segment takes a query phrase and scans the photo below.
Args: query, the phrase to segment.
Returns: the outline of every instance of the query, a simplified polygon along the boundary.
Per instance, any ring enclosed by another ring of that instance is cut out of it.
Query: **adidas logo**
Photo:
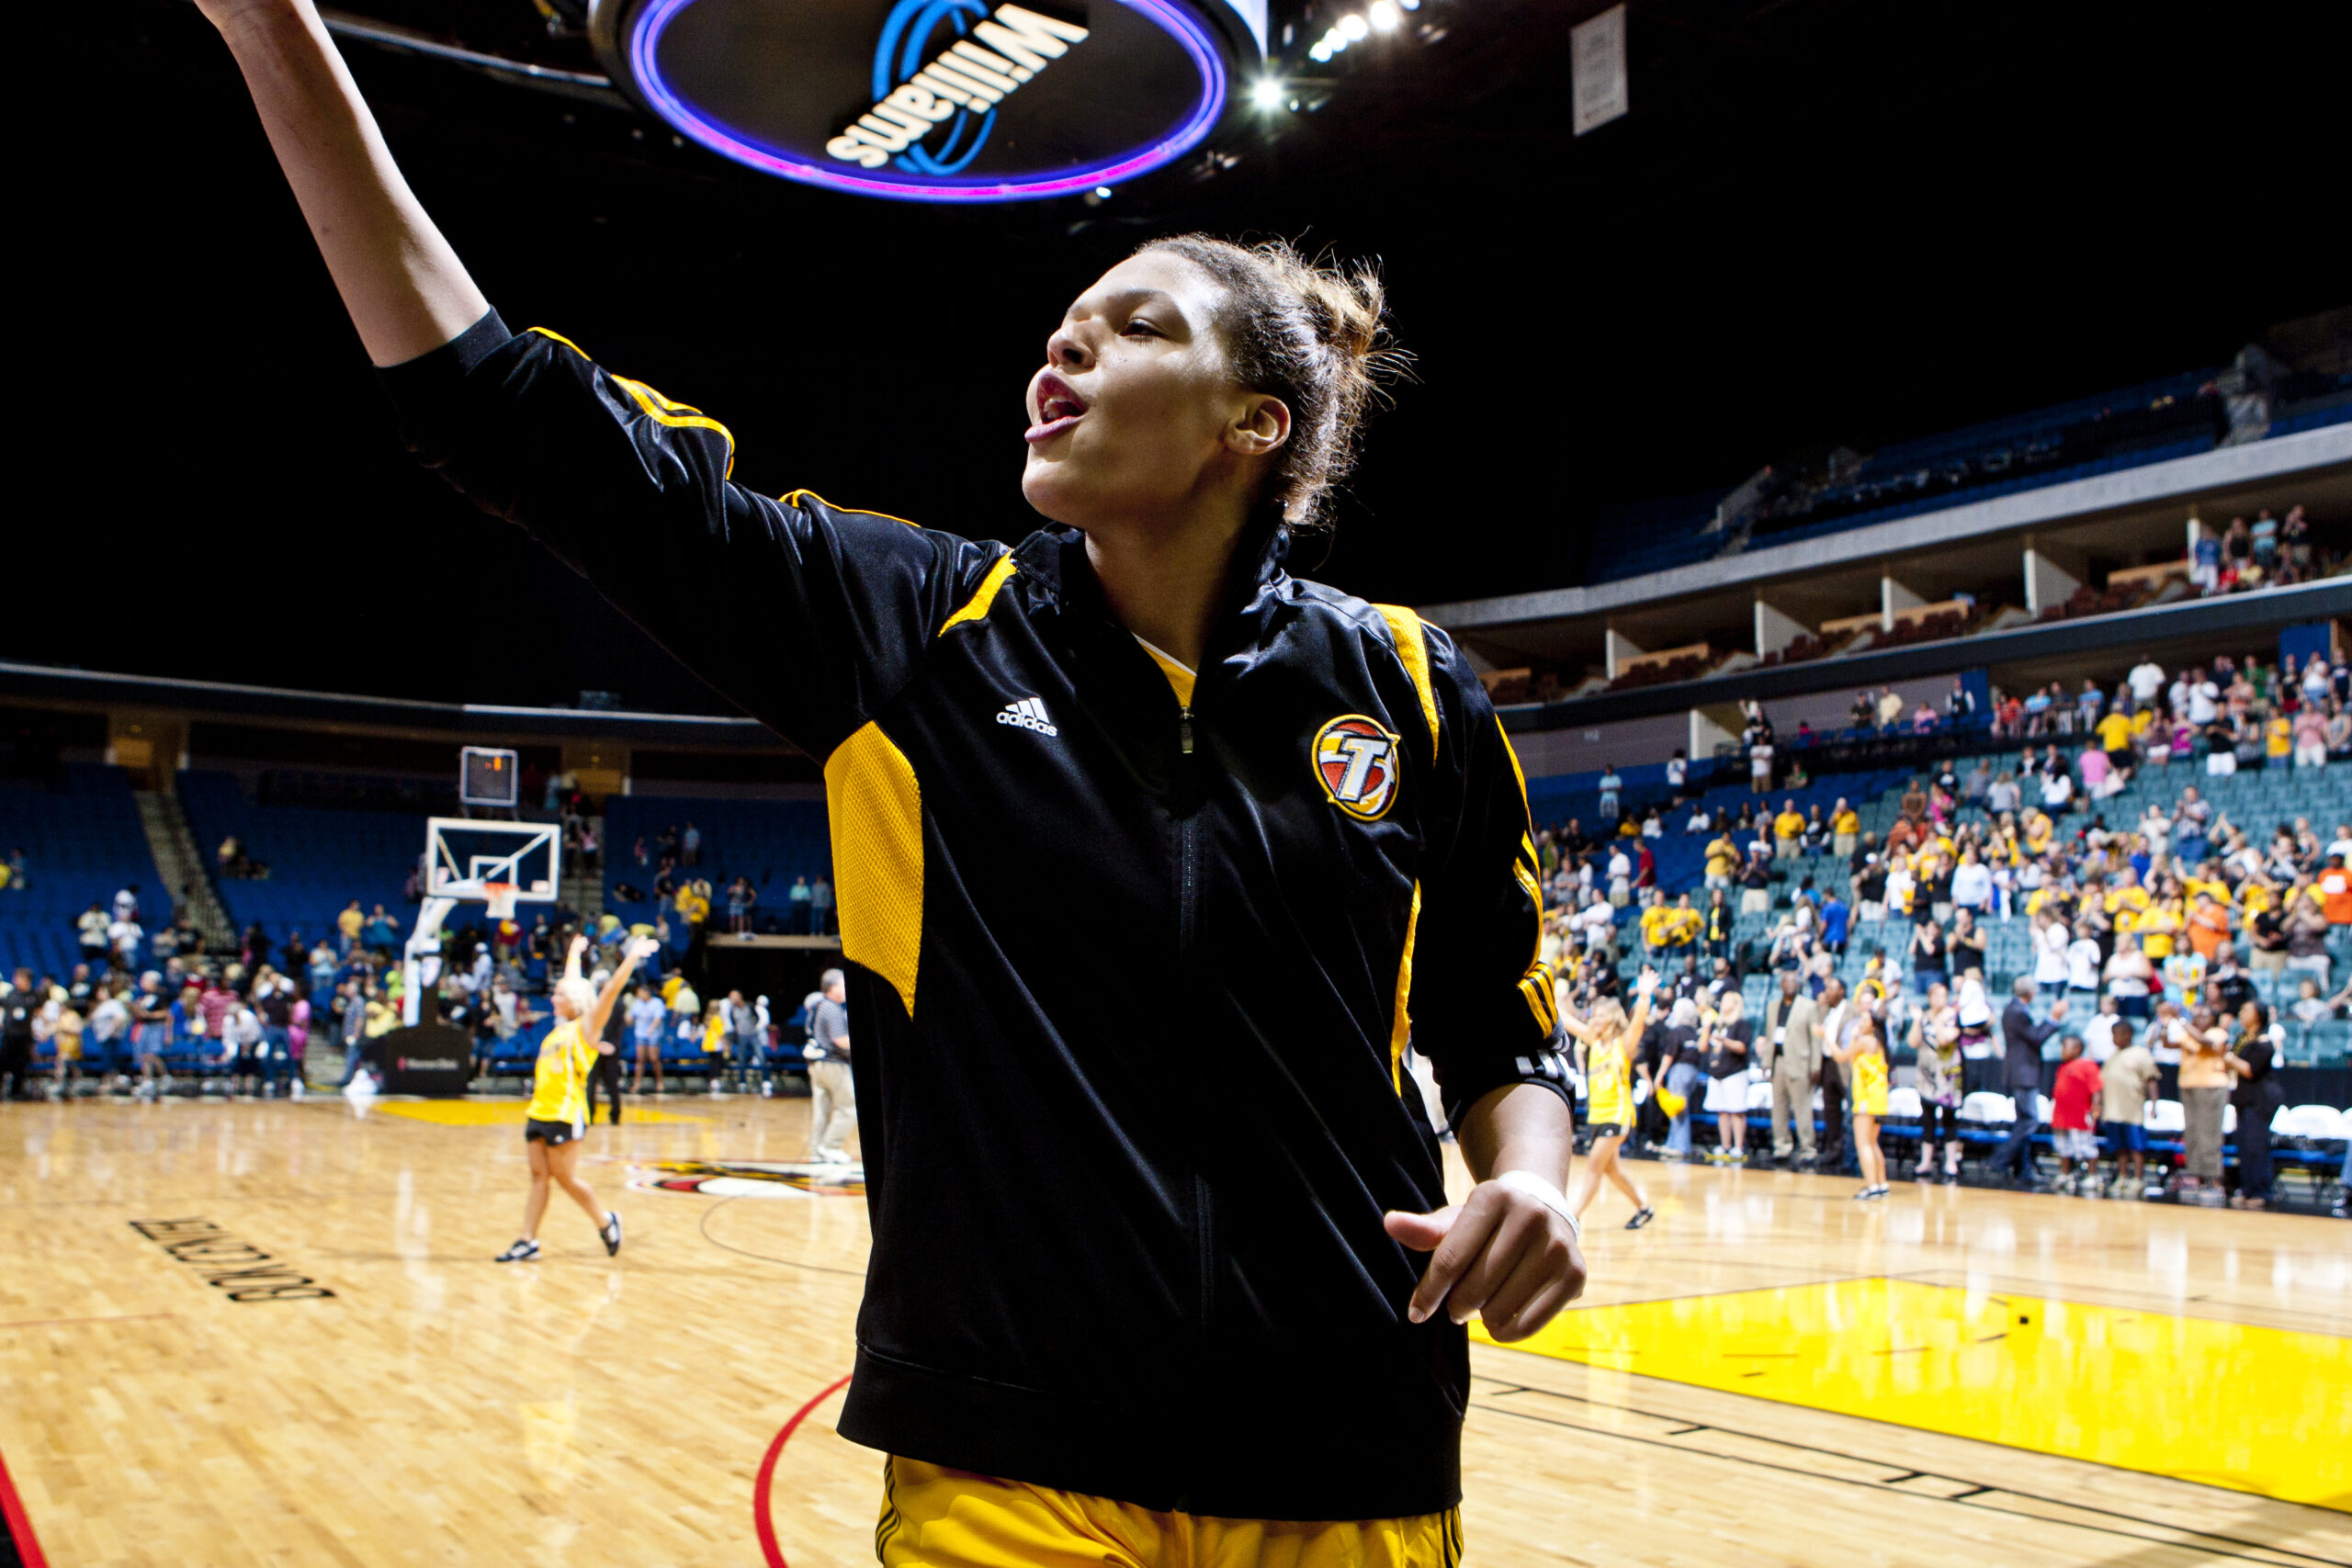
[[[1034,696],[1021,699],[1006,705],[996,716],[996,723],[1024,728],[1047,737],[1058,736],[1058,728],[1051,722],[1042,700]]]

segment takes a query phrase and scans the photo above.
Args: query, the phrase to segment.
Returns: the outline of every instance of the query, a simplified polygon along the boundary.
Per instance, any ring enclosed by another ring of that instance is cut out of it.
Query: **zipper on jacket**
[[[1180,983],[1189,987],[1195,976],[1202,880],[1201,857],[1204,793],[1200,777],[1204,760],[1196,754],[1191,705],[1180,705],[1180,755],[1172,784],[1178,901],[1177,959]],[[1201,1106],[1191,1119],[1194,1130],[1193,1186],[1195,1295],[1191,1326],[1192,1354],[1197,1362],[1204,1360],[1210,1342],[1216,1260],[1213,1188],[1208,1177],[1210,1107]],[[1198,1093],[1202,1076],[1192,1073],[1187,1077]]]

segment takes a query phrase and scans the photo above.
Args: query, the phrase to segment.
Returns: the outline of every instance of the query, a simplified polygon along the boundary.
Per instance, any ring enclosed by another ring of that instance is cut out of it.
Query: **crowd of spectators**
[[[1951,762],[1910,783],[1883,842],[1845,798],[1826,807],[1751,794],[1735,814],[1690,807],[1679,830],[1706,838],[1702,885],[1689,893],[1659,889],[1651,849],[1680,810],[1611,816],[1610,776],[1602,779],[1607,831],[1592,839],[1577,821],[1537,835],[1546,902],[1544,948],[1572,1013],[1618,991],[1621,960],[1635,953],[1666,976],[1635,1074],[1665,1098],[1646,1098],[1634,1147],[1691,1158],[1693,1112],[1718,1117],[1718,1145],[1706,1157],[1744,1162],[1746,1092],[1771,1073],[1742,983],[1759,967],[1780,987],[1769,1027],[1785,1033],[1787,1009],[1806,1001],[1809,1029],[1838,1019],[1806,1072],[1830,1102],[1831,1157],[1838,1156],[1836,1032],[1872,1019],[1880,1038],[1910,1051],[1926,1124],[1915,1174],[1928,1180],[1939,1143],[1948,1179],[1957,1179],[1961,1146],[1951,1122],[1971,1093],[2010,1097],[2017,1114],[1991,1168],[2029,1183],[2037,1093],[2055,1088],[2066,1190],[2141,1196],[2137,1116],[2098,1117],[2120,1163],[2112,1181],[2094,1184],[2082,1086],[2108,1071],[2123,1086],[2099,1102],[2112,1109],[2155,1081],[2141,1061],[2178,1071],[2187,1151],[2173,1189],[2189,1199],[2220,1196],[2224,1104],[2238,1106],[2234,1202],[2260,1206],[2271,1197],[2267,1132],[2287,1029],[2352,1017],[2352,822],[2235,822],[2198,787],[2241,766],[2318,770],[2346,759],[2345,669],[2314,653],[2298,667],[2225,659],[2170,673],[2144,660],[2109,695],[2096,684],[2006,733],[2034,736],[2011,761]],[[2156,768],[2188,773],[2129,820],[2109,821],[2100,806]],[[1770,722],[1752,713],[1747,739],[1759,792],[1777,770]],[[1892,692],[1858,697],[1857,725],[1898,726],[1906,705]],[[2045,1086],[2041,1043],[2052,1036],[2085,1066]],[[1773,915],[1758,939],[1739,941],[1740,916]],[[1780,1136],[1775,1156],[1811,1162]],[[2000,937],[2022,921],[2027,940]]]
[[[2325,575],[2335,564],[2331,557],[2316,548],[2304,505],[2292,506],[2282,520],[2263,507],[2250,525],[2244,516],[2233,516],[2221,534],[2202,528],[2188,558],[2191,585],[2202,595],[2245,592],[2266,587],[2287,586]]]
[[[278,943],[255,924],[224,953],[209,953],[183,913],[150,938],[139,920],[138,888],[130,886],[75,919],[84,960],[62,976],[21,969],[0,983],[0,1097],[65,1099],[90,1093],[153,1098],[222,1078],[233,1093],[300,1099],[307,1089],[347,1086],[362,1064],[364,1043],[400,1026],[405,1016],[405,921],[379,904],[368,910],[355,899],[315,942],[296,931]],[[446,931],[430,998],[432,1016],[472,1033],[477,1074],[503,1056],[500,1046],[547,1020],[546,986],[575,932],[588,938],[595,963],[610,967],[631,935],[652,935],[662,950],[644,970],[643,995],[656,998],[664,1021],[642,1043],[675,1037],[732,1064],[727,1076],[773,1088],[767,1057],[778,1036],[759,1003],[731,995],[706,1007],[670,960],[678,957],[666,908],[650,924],[628,926],[611,914],[583,923],[556,906],[528,920],[506,919]],[[340,1077],[331,1082],[310,1076],[311,1047],[323,1042],[340,1055]],[[707,919],[707,902],[695,902],[689,884],[683,919]],[[658,1051],[650,1059],[659,1089],[662,1073]],[[629,1015],[641,1033],[648,1021],[641,1008]],[[175,1083],[175,1063],[189,1081]]]
[[[2124,786],[2106,775],[2141,764],[2201,763],[2215,775],[2233,774],[2240,766],[2312,767],[2352,759],[2352,663],[2334,662],[2315,649],[2295,669],[2291,660],[2223,657],[2169,673],[2151,659],[2135,665],[2109,694],[2089,678],[2070,696],[2060,682],[2027,694],[1998,696],[1991,728],[1996,738],[2083,739],[2086,756],[2104,753],[2108,764],[2090,763],[2085,791],[2105,785],[2111,794]]]

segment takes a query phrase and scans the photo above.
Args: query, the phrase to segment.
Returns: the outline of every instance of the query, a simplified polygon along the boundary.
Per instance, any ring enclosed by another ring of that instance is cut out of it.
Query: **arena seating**
[[[26,885],[0,889],[0,965],[10,971],[19,964],[62,978],[81,960],[73,920],[95,900],[109,906],[118,889],[135,883],[141,890],[142,922],[152,931],[169,919],[173,903],[142,830],[128,774],[119,767],[69,763],[58,790],[15,780],[0,781],[0,853],[21,848],[26,858]]]
[[[1754,519],[1747,547],[1776,546],[2211,450],[2227,427],[2220,398],[2204,391],[2218,372],[2203,369],[1881,448],[1833,482],[1812,483],[1768,503]],[[1724,533],[1708,531],[1728,490],[1601,508],[1594,519],[1595,547],[1584,578],[1588,584],[1621,581],[1711,558],[1732,541]],[[2352,419],[2352,389],[2346,378],[2299,377],[2276,407],[2267,435],[2273,438]]]
[[[216,886],[232,920],[240,930],[257,921],[276,942],[296,930],[312,939],[331,929],[334,918],[356,897],[367,910],[380,902],[407,926],[413,913],[401,898],[405,880],[418,863],[425,842],[425,816],[395,812],[257,805],[246,797],[236,777],[229,773],[191,770],[178,775],[178,792],[198,847],[208,857],[232,833],[254,861],[268,866],[268,876],[256,879],[216,877]]]
[[[725,919],[724,889],[736,875],[748,876],[760,893],[759,917],[769,923],[785,918],[789,908],[786,896],[797,875],[831,876],[831,847],[824,804],[818,800],[775,800],[630,795],[608,798],[605,817],[604,895],[606,910],[630,920],[653,918],[650,892],[660,859],[655,840],[664,828],[695,825],[702,835],[702,851],[693,874],[709,882],[714,891],[714,921]],[[624,885],[649,896],[634,903],[619,896]],[[633,852],[641,839],[648,859],[639,865]]]
[[[2129,788],[2097,807],[2111,826],[2122,828],[2136,820],[2153,798],[2169,805],[2190,784],[2252,838],[2263,839],[2281,821],[2308,816],[2323,833],[2352,814],[2352,772],[2337,766],[2302,770],[2252,768],[2219,778],[2188,763],[2141,770]],[[2325,1189],[2342,1166],[2352,1117],[2325,1105],[2282,1107],[2272,1120],[2274,1165],[2308,1171],[2317,1189]],[[1769,798],[1774,810],[1790,794],[1798,795],[1800,808],[1843,795],[1855,805],[1863,829],[1884,837],[1913,773],[1826,774],[1804,792],[1775,791]],[[1777,863],[1788,879],[1773,886],[1774,908],[1767,914],[1738,917],[1734,947],[1759,942],[1785,911],[1787,897],[1804,875],[1852,900],[1846,863],[1825,853]],[[2284,1016],[2283,1066],[2341,1068],[2352,1060],[2352,1022],[2335,1018],[2308,1024]],[[1908,920],[1855,924],[1838,974],[1850,985],[1860,978],[1874,950],[1884,953],[1890,984],[1908,987]],[[2030,971],[2030,927],[2020,919],[1987,921],[1987,987],[1998,1008],[2017,975]],[[1668,820],[1666,839],[1650,840],[1664,888],[1677,892],[1698,884],[1700,851],[1710,835],[1683,835],[1679,820]],[[2007,1138],[2015,1115],[2007,1100],[2000,1095],[1973,1095],[1960,1111],[1962,1143],[1980,1155]],[[2147,1109],[2151,1159],[2160,1168],[2182,1161],[2184,1120],[2178,1100],[2160,1100]],[[1892,1090],[1885,1135],[1889,1149],[1907,1157],[1920,1136],[1916,1096],[1899,1085]],[[1546,802],[1538,821],[1555,824],[1577,813],[1558,808],[1572,805],[1590,810],[1593,795],[1551,786],[1571,781],[1532,780],[1530,795]],[[2298,974],[2247,970],[2258,998],[2282,1008],[2293,999]],[[1630,911],[1619,925],[1620,977],[1629,989],[1644,961]],[[1775,976],[1760,967],[1747,975],[1741,989],[1751,1014],[1758,1017],[1778,989]],[[1749,1096],[1750,1145],[1769,1139],[1770,1088],[1753,1084]],[[2352,933],[2338,931],[2330,942],[2338,982],[2352,964]],[[1726,783],[1707,791],[1704,799],[1736,808],[1746,784]],[[2040,1097],[2036,1150],[2049,1152],[2047,1095]],[[1900,1072],[1911,1064],[1908,1043],[1897,1039],[1889,1060]],[[2016,766],[2014,754],[1987,757],[1995,774]],[[2058,1060],[2060,1040],[2068,1029],[2044,1045],[2045,1059]],[[2036,1017],[2046,1017],[2053,998],[2044,994],[2033,1005]],[[1953,766],[1963,778],[1974,769],[1976,758],[1962,758]],[[2079,813],[2061,820],[2069,833],[2088,819]],[[2233,1110],[2225,1116],[2225,1137],[2235,1134],[2236,1118]],[[1628,795],[1636,771],[1626,769]]]

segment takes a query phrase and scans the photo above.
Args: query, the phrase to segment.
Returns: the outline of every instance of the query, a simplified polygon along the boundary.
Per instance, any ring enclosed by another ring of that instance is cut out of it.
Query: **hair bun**
[[[1407,374],[1411,357],[1387,343],[1385,292],[1375,263],[1309,260],[1287,241],[1275,239],[1247,245],[1193,233],[1148,242],[1136,254],[1166,252],[1192,261],[1222,286],[1229,297],[1222,325],[1237,377],[1244,386],[1279,397],[1292,413],[1291,435],[1272,474],[1270,495],[1293,530],[1329,530],[1329,495],[1355,465],[1364,418],[1381,394],[1380,382]]]

